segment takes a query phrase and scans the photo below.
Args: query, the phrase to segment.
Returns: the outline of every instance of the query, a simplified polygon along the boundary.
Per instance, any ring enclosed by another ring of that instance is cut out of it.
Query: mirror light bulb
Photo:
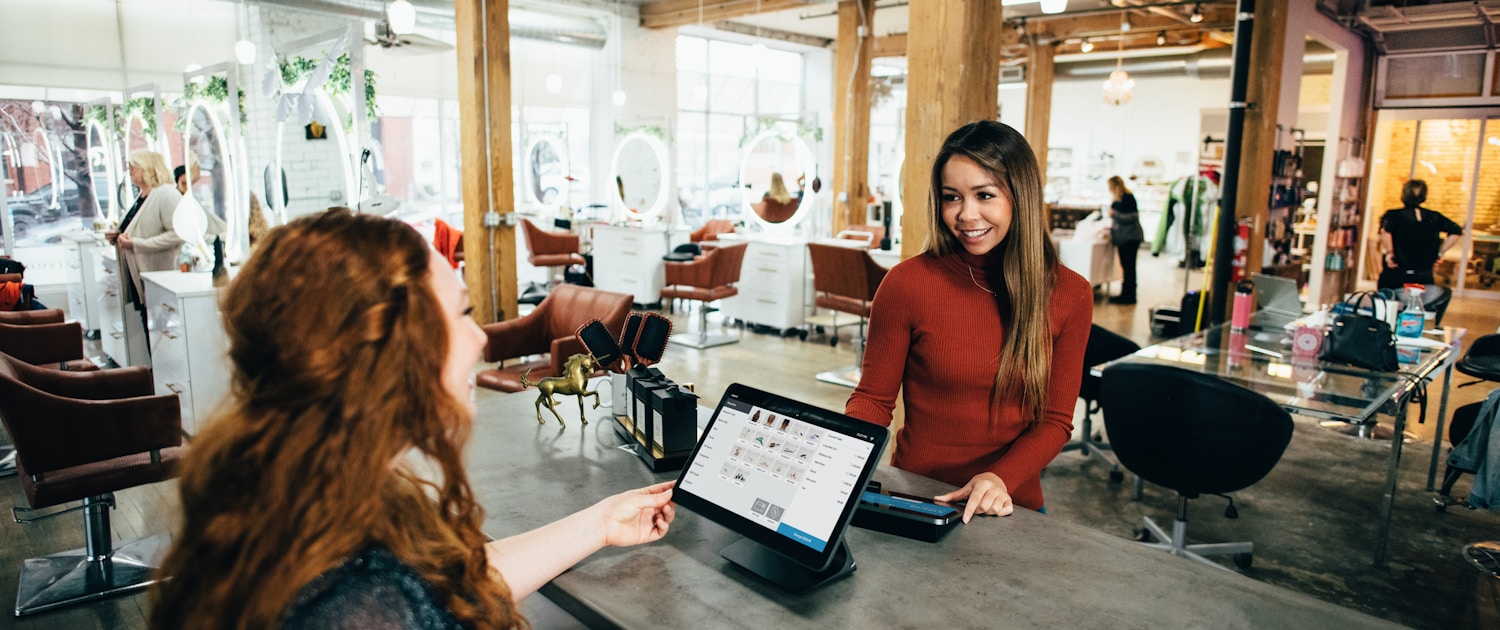
[[[627,98],[625,91],[616,89],[612,95],[612,99],[615,106],[624,106],[626,102]]]
[[[257,50],[256,45],[248,39],[241,39],[234,45],[234,53],[239,63],[243,65],[250,65],[255,62]]]
[[[396,0],[387,7],[387,16],[391,32],[399,35],[412,33],[414,29],[416,16],[414,6],[407,0]]]

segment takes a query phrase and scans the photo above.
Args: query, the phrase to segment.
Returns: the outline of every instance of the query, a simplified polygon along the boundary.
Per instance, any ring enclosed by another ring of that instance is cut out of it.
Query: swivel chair
[[[544,287],[533,285],[524,290],[519,302],[538,305],[551,289],[559,275],[552,268],[565,268],[572,265],[584,265],[587,261],[579,252],[579,237],[574,234],[561,233],[542,230],[528,219],[523,219],[521,223],[523,234],[529,254],[527,259],[530,264],[539,268],[548,268],[548,281]]]
[[[1124,479],[1119,464],[1104,452],[1112,450],[1109,444],[1097,439],[1092,430],[1093,415],[1101,411],[1101,377],[1093,376],[1092,369],[1096,366],[1129,355],[1140,349],[1139,345],[1127,338],[1094,324],[1086,346],[1079,397],[1085,401],[1085,411],[1081,423],[1081,439],[1064,445],[1061,452],[1077,450],[1087,459],[1096,457],[1110,464],[1109,478],[1110,482],[1119,482]]]
[[[691,243],[697,243],[717,241],[719,234],[734,232],[734,223],[726,219],[714,219],[706,222],[699,228],[691,232],[689,236]]]
[[[736,284],[739,280],[747,244],[742,243],[724,247],[704,248],[704,254],[691,261],[683,262],[665,261],[665,286],[660,293],[662,300],[679,299],[700,301],[698,334],[683,333],[671,336],[671,343],[701,349],[738,342],[737,338],[717,333],[709,334],[707,327],[708,303],[739,294]]]
[[[815,303],[817,307],[830,309],[834,317],[830,333],[830,344],[836,346],[838,342],[838,313],[853,314],[858,321],[859,335],[853,340],[856,345],[855,365],[820,373],[816,377],[819,381],[850,387],[856,387],[862,374],[862,365],[865,343],[865,322],[870,313],[870,304],[887,271],[870,256],[867,249],[817,243],[808,243],[808,249],[814,277]]]
[[[1202,554],[1234,554],[1235,565],[1248,569],[1253,559],[1253,542],[1186,545],[1187,501],[1202,494],[1222,494],[1243,489],[1261,480],[1277,464],[1292,437],[1293,423],[1290,414],[1267,397],[1210,375],[1162,365],[1126,363],[1109,366],[1102,374],[1101,397],[1107,431],[1120,464],[1149,482],[1178,491],[1177,509],[1170,537],[1149,517],[1144,518],[1144,533],[1160,542],[1147,545],[1220,568]]]
[[[0,312],[0,351],[26,362],[38,365],[76,371],[97,369],[96,365],[85,358],[82,325],[76,322],[65,323],[62,310],[57,309],[27,311]]]
[[[36,367],[0,353],[0,419],[15,442],[18,472],[30,508],[12,507],[16,523],[29,523],[82,509],[87,546],[22,562],[15,614],[20,616],[146,588],[157,580],[156,565],[169,543],[168,534],[115,544],[109,526],[109,509],[115,505],[113,492],[175,477],[183,433],[177,395],[156,396],[149,368],[142,367],[75,373]],[[81,500],[83,505],[39,515],[37,510]]]
[[[599,319],[617,338],[631,309],[634,296],[567,284],[557,287],[529,313],[517,318],[481,326],[488,339],[484,352],[484,361],[501,363],[497,368],[480,371],[476,377],[476,385],[504,392],[518,392],[524,389],[520,381],[522,375],[531,370],[533,379],[560,376],[569,355],[588,352],[577,336],[577,331],[592,319]],[[520,361],[508,366],[502,364],[505,360],[543,354],[548,357]]]

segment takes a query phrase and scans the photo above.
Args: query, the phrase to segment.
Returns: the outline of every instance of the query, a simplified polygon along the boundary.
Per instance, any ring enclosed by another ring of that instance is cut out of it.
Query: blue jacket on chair
[[[1468,499],[1471,506],[1500,511],[1500,431],[1493,430],[1497,414],[1500,414],[1500,388],[1492,391],[1481,406],[1478,418],[1469,435],[1457,444],[1447,458],[1448,465],[1466,470],[1473,470],[1475,476]]]

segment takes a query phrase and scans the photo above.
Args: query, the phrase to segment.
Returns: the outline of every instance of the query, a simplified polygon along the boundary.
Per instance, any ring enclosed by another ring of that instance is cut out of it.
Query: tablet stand
[[[811,569],[749,539],[743,538],[721,550],[721,556],[744,569],[795,595],[805,594],[852,573],[856,567],[846,542],[841,539],[828,567],[822,570]]]

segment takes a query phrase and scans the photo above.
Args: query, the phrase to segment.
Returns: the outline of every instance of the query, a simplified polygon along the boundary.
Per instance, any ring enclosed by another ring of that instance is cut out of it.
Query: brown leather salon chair
[[[557,286],[531,313],[514,319],[482,326],[489,340],[483,355],[486,362],[502,362],[497,368],[481,371],[476,378],[476,385],[504,392],[522,392],[521,377],[527,370],[532,370],[528,380],[535,382],[541,378],[559,376],[569,356],[587,351],[577,336],[577,331],[591,319],[599,319],[615,338],[619,336],[632,305],[634,296],[591,288],[565,284]],[[545,354],[549,357],[518,361],[506,366],[503,361]]]
[[[689,236],[692,243],[709,242],[717,241],[719,234],[734,232],[734,223],[726,219],[715,219],[706,222],[703,226],[691,232]]]
[[[665,286],[660,293],[663,300],[680,299],[699,301],[699,325],[697,334],[683,333],[672,336],[672,343],[700,349],[738,342],[739,338],[717,333],[709,334],[707,327],[708,303],[739,294],[736,284],[739,280],[747,243],[718,247],[705,247],[703,255],[686,262],[665,262]]]
[[[65,323],[63,312],[59,309],[0,312],[0,351],[28,363],[67,370],[83,371],[97,369],[96,365],[85,358],[82,325],[76,322]]]
[[[565,269],[572,265],[586,265],[586,259],[579,253],[580,239],[577,234],[547,231],[537,226],[528,219],[523,219],[521,223],[524,238],[528,252],[528,262],[535,267],[548,269],[548,279],[546,287],[529,286],[522,296],[531,296],[531,300],[523,299],[524,303],[539,303],[562,273],[553,268]]]
[[[30,508],[11,508],[17,523],[27,523],[83,510],[86,547],[26,560],[22,563],[15,614],[20,616],[142,589],[157,581],[156,564],[170,543],[166,534],[115,544],[108,519],[116,491],[174,478],[178,458],[184,454],[179,402],[176,395],[155,396],[150,368],[135,367],[89,372],[66,372],[34,366],[0,353],[0,418],[15,443],[19,476]],[[81,500],[82,505],[38,515],[39,510]]]
[[[809,242],[808,248],[814,277],[815,306],[830,309],[834,318],[829,342],[836,347],[838,340],[838,313],[853,314],[858,320],[859,334],[856,340],[856,361],[854,365],[817,374],[817,379],[824,382],[852,387],[856,386],[860,378],[864,347],[864,326],[870,312],[870,304],[887,271],[870,256],[867,249]]]

